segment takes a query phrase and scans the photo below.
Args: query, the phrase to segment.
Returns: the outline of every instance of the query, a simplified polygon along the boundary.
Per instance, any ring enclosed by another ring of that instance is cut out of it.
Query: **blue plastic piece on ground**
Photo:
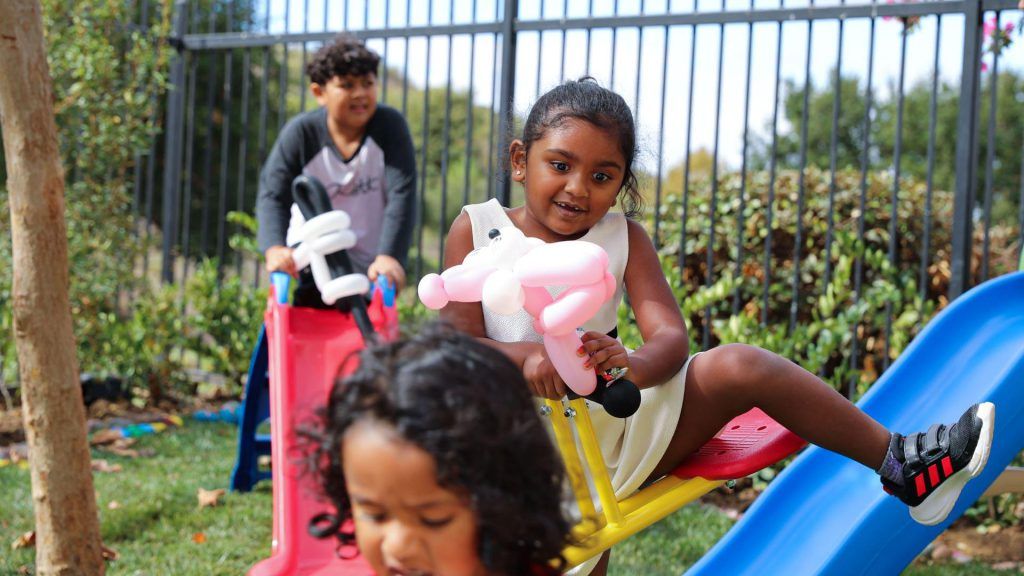
[[[687,575],[787,574],[897,574],[974,502],[1024,447],[1024,272],[993,279],[958,298],[932,321],[858,404],[863,410],[890,429],[906,434],[926,430],[931,423],[955,421],[970,404],[983,401],[996,403],[994,442],[985,472],[967,484],[947,521],[931,528],[916,523],[900,501],[883,493],[876,475],[859,464],[818,447],[808,449],[776,479],[739,522]]]
[[[266,340],[265,329],[261,327],[251,361],[246,384],[245,398],[240,410],[238,452],[236,462],[231,479],[231,491],[249,492],[258,481],[271,478],[270,472],[259,470],[258,460],[261,455],[270,455],[270,436],[255,433],[260,424],[268,419],[270,414],[268,366],[268,350]],[[275,273],[271,276],[277,290],[280,285],[274,276],[284,276],[284,288],[277,293],[287,295],[287,283],[290,278],[287,274]]]

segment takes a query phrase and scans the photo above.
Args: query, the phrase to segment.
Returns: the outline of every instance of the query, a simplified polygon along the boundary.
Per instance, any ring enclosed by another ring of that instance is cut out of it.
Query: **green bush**
[[[761,171],[748,175],[744,202],[740,201],[741,180],[737,172],[720,176],[712,220],[710,179],[692,181],[684,217],[682,194],[670,187],[661,207],[658,245],[663,268],[686,318],[693,351],[702,347],[705,325],[710,333],[709,345],[742,341],[770,349],[823,376],[839,389],[859,381],[859,393],[874,381],[888,360],[893,361],[925,324],[945,304],[950,274],[950,245],[952,214],[952,193],[933,191],[926,287],[918,287],[925,218],[926,186],[917,180],[902,178],[898,191],[895,251],[898,265],[889,262],[890,215],[893,180],[888,172],[868,174],[862,236],[858,234],[861,190],[861,173],[853,170],[837,172],[830,210],[830,173],[812,167],[805,172],[803,212],[799,213],[799,171],[781,171],[776,178],[770,228],[768,222],[769,174]],[[992,275],[1014,270],[1014,231],[997,225],[991,230]],[[802,228],[797,300],[792,300],[798,213]],[[622,310],[620,325],[630,346],[639,344],[639,336],[627,310]],[[833,217],[831,252],[826,255],[830,211]],[[711,284],[707,283],[708,250],[712,253]],[[862,286],[859,299],[854,287],[859,268]],[[714,244],[709,247],[709,228],[714,221]],[[977,268],[980,252],[974,260],[976,281],[981,281]],[[770,239],[770,251],[766,268],[765,251]],[[890,312],[892,321],[888,331],[886,319]],[[831,276],[826,283],[826,262]]]
[[[109,336],[124,337],[125,297],[129,298],[138,284],[135,266],[148,246],[137,237],[131,203],[136,154],[147,153],[158,131],[159,111],[156,103],[165,86],[163,74],[170,50],[163,41],[169,31],[169,2],[165,0],[152,5],[149,33],[124,24],[138,21],[137,4],[94,0],[71,3],[54,0],[42,0],[43,16],[63,164],[67,178],[65,200],[71,282],[70,298],[82,371],[98,371],[127,359],[107,357]],[[0,272],[0,369],[8,382],[16,380],[15,352],[11,326],[11,274]],[[0,262],[11,262],[10,233],[6,190],[0,185]]]

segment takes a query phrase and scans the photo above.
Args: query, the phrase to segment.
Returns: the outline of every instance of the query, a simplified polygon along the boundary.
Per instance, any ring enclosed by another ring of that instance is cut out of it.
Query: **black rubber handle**
[[[632,382],[624,378],[613,382],[610,386],[606,386],[604,381],[598,376],[598,385],[594,392],[584,397],[587,400],[601,404],[609,415],[619,418],[625,418],[633,415],[639,409],[641,398],[638,387]],[[580,396],[571,391],[567,394],[570,399],[580,398]]]
[[[293,180],[292,191],[294,201],[307,221],[319,215],[333,210],[326,190],[321,182],[315,178],[304,175],[300,175]],[[368,343],[376,338],[376,333],[368,315],[365,299],[360,295],[355,295],[339,300],[339,304],[343,301],[351,307],[351,313],[364,339]],[[353,273],[354,269],[346,250],[342,250],[324,256],[331,274],[334,278]],[[348,311],[342,306],[338,307],[343,311]]]

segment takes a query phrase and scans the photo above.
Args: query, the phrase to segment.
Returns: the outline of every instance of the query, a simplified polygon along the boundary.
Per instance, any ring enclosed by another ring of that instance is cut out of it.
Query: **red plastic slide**
[[[336,552],[338,540],[331,538],[320,540],[310,535],[307,529],[311,518],[320,513],[333,511],[333,507],[318,494],[315,474],[309,472],[297,436],[298,430],[313,424],[315,411],[324,404],[343,360],[364,347],[363,339],[352,317],[335,311],[298,308],[278,303],[271,293],[265,319],[269,349],[271,449],[273,499],[273,536],[271,556],[255,565],[249,572],[250,576],[304,576],[309,575],[366,576],[372,573],[360,556],[343,560]],[[397,309],[384,305],[382,293],[378,289],[368,307],[370,319],[381,340],[394,340],[398,335]],[[346,364],[345,369],[350,371],[355,364]]]

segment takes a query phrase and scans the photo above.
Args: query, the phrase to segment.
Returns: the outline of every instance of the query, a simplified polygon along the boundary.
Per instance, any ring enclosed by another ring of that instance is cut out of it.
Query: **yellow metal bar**
[[[616,524],[622,521],[622,514],[619,508],[603,457],[594,431],[585,400],[581,398],[570,400],[570,409],[574,411],[577,432],[603,509],[604,515],[609,524]]]
[[[666,477],[655,484],[622,501],[622,508],[625,514],[619,523],[610,523],[583,540],[577,545],[568,547],[562,551],[569,567],[576,566],[610,548],[614,545],[662,519],[679,508],[724,483],[720,480],[709,480],[698,478],[683,480],[673,477]]]
[[[580,528],[589,522],[591,525],[590,532],[604,525],[596,512],[583,469],[583,465],[576,447],[575,441],[569,424],[564,414],[564,409],[560,401],[545,399],[544,404],[549,410],[548,414],[554,432],[556,443],[564,461],[565,466],[583,521]]]

